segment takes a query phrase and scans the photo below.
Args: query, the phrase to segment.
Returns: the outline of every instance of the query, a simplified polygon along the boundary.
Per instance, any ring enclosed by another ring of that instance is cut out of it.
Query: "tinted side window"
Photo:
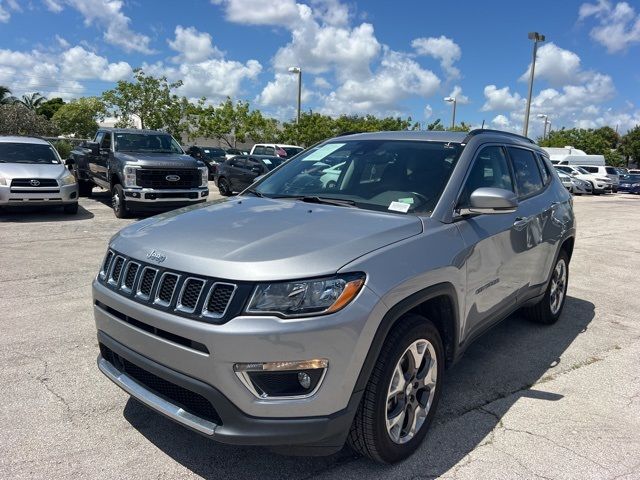
[[[106,132],[103,139],[102,140],[100,146],[101,149],[109,150],[111,147],[111,134],[110,132]]]
[[[102,141],[104,137],[105,133],[106,132],[98,132],[94,140],[95,143],[101,144]]]
[[[499,188],[514,191],[513,182],[508,166],[508,163],[503,148],[498,146],[490,146],[482,149],[477,156],[468,177],[459,203],[461,207],[465,207],[469,206],[469,200],[472,193],[479,188]]]
[[[537,158],[539,167],[542,175],[543,182],[546,186],[550,178],[550,174],[547,168],[546,162],[545,162],[543,157],[537,153],[536,158]]]
[[[589,172],[590,173],[598,173],[598,167],[583,166],[582,168]]]
[[[533,152],[520,148],[508,147],[509,154],[512,160],[519,197],[525,197],[531,195],[542,189],[543,185],[542,177],[535,158]]]
[[[256,155],[264,155],[265,149],[263,146],[256,146],[253,153]]]
[[[235,167],[239,168],[243,168],[245,163],[244,159],[235,157],[229,160],[229,165]]]
[[[275,149],[274,147],[264,147],[264,149],[265,155],[269,155],[273,156],[276,154]]]
[[[618,171],[613,167],[605,167],[607,174],[617,175],[618,173]]]
[[[556,169],[568,174],[570,174],[572,173],[572,169],[568,167],[558,166],[557,165]]]

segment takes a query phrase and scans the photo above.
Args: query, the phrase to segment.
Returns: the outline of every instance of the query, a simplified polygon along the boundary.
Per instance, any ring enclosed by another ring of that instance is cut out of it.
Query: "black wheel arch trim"
[[[360,393],[364,390],[373,370],[375,364],[380,354],[383,345],[390,332],[397,322],[403,315],[419,305],[429,300],[444,296],[450,300],[453,312],[452,346],[451,359],[456,359],[456,351],[459,345],[458,336],[460,322],[458,304],[456,291],[453,285],[445,282],[428,287],[412,294],[399,302],[389,309],[383,318],[375,334],[354,388],[354,394]],[[451,355],[445,354],[448,358]]]

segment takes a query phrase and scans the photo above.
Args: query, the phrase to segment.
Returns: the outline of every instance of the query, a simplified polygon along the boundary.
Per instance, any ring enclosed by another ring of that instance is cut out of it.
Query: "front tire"
[[[232,191],[231,186],[227,179],[223,177],[218,179],[218,183],[219,193],[223,196],[230,196],[232,195]]]
[[[380,463],[395,463],[411,455],[420,445],[425,437],[436,410],[441,391],[444,368],[444,358],[442,341],[439,332],[429,320],[419,315],[407,314],[401,318],[386,340],[366,387],[348,436],[348,443],[355,451]]]
[[[112,190],[112,206],[114,213],[117,218],[127,218],[129,213],[127,207],[123,187],[119,184],[115,184]]]
[[[548,285],[544,296],[541,301],[534,305],[525,309],[524,312],[528,319],[537,323],[549,325],[557,322],[562,312],[565,303],[569,274],[569,258],[565,250],[561,249],[551,274],[551,278]]]

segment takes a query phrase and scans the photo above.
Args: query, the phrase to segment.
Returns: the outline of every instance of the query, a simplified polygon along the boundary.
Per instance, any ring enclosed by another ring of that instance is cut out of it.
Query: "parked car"
[[[173,137],[162,131],[127,129],[100,128],[92,142],[84,143],[72,151],[68,163],[73,170],[79,185],[79,195],[89,196],[95,184],[111,192],[113,209],[116,217],[123,218],[140,211],[159,210],[166,210],[206,201],[208,194],[208,167],[201,161],[187,155]]]
[[[442,391],[445,372],[483,332],[518,309],[533,321],[549,325],[559,320],[564,305],[576,230],[570,195],[561,184],[545,153],[528,138],[497,131],[475,130],[468,133],[421,131],[367,133],[334,138],[280,165],[239,196],[203,208],[160,215],[129,226],[110,240],[104,262],[93,284],[93,302],[100,352],[98,367],[111,380],[147,406],[215,441],[245,445],[268,445],[290,453],[328,454],[339,450],[346,440],[357,451],[379,462],[396,463],[417,450],[428,431]],[[306,173],[337,149],[346,155],[345,178],[333,189]]]
[[[195,145],[190,147],[186,151],[186,153],[203,162],[208,168],[208,176],[209,180],[214,180],[217,173],[218,165],[226,160],[226,155],[225,150],[217,147],[197,146]]]
[[[0,136],[0,207],[11,206],[62,206],[65,213],[70,214],[76,214],[78,210],[78,186],[74,176],[65,166],[57,151],[50,143],[43,139],[33,137],[13,136]]]
[[[630,174],[640,174],[640,169],[629,169],[628,172]]]
[[[228,159],[238,155],[248,155],[248,151],[244,151],[234,148],[229,148],[225,150],[225,158]]]
[[[577,166],[559,165],[553,165],[559,172],[563,172],[572,176],[573,177],[590,183],[592,187],[592,194],[597,195],[603,193],[612,192],[613,189],[611,181],[608,177],[589,173],[581,167]]]
[[[283,159],[276,156],[266,156],[250,155],[248,156],[237,156],[227,160],[219,166],[217,178],[216,182],[219,189],[220,194],[224,196],[229,196],[236,192],[241,191],[248,187],[260,176],[264,175],[282,163]]]
[[[304,150],[304,148],[296,145],[278,144],[255,144],[249,153],[251,155],[278,156],[284,158],[291,158]]]
[[[615,169],[619,176],[629,174],[629,170],[627,168],[621,167],[615,167]]]
[[[595,175],[604,177],[605,176],[611,180],[613,193],[614,192],[615,194],[618,190],[619,180],[619,175],[617,171],[614,167],[610,166],[579,165],[580,167],[590,173]]]
[[[572,177],[573,188],[571,192],[575,195],[592,194],[593,192],[592,184],[590,182],[576,178],[577,177]]]
[[[626,175],[621,175],[620,179],[619,190],[621,192],[631,193],[636,194],[640,194],[640,174],[628,174]]]
[[[562,172],[558,172],[558,175],[560,179],[562,184],[569,192],[573,191],[574,184],[571,176],[567,174]]]

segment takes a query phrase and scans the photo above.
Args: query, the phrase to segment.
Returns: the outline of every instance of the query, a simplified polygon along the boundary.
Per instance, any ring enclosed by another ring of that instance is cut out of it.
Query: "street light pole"
[[[302,71],[300,67],[291,67],[287,70],[291,73],[297,74],[298,78],[297,104],[297,114],[296,123],[298,124],[300,123],[301,109],[301,97],[302,75]]]
[[[456,107],[457,101],[455,97],[445,97],[444,99],[445,101],[453,104],[452,123],[451,128],[452,130],[455,126]]]
[[[540,118],[544,118],[543,138],[543,140],[545,140],[547,135],[547,125],[550,124],[550,121],[548,121],[548,115],[546,114],[538,114],[537,117]]]
[[[532,96],[533,84],[535,71],[535,67],[537,52],[538,42],[545,42],[545,36],[537,32],[531,32],[527,35],[529,39],[534,41],[532,61],[530,75],[527,101],[524,122],[523,133],[524,137],[528,135],[528,127],[529,121],[531,100]]]

